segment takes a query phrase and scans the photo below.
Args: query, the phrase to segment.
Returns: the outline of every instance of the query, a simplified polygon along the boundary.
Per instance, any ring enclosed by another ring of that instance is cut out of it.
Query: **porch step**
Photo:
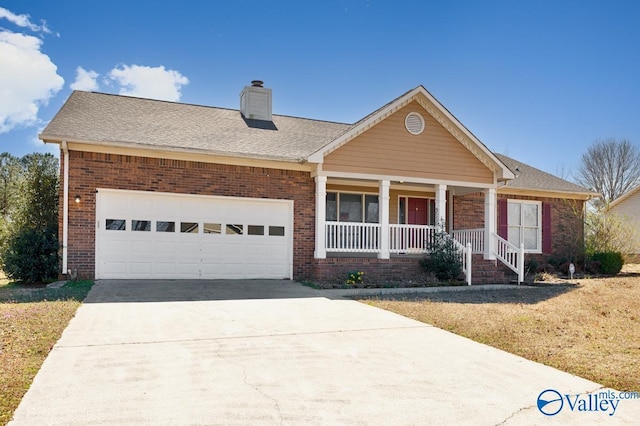
[[[473,255],[472,264],[472,284],[486,284],[490,283],[503,284],[509,284],[514,282],[514,277],[517,282],[517,275],[507,267],[498,261],[490,260],[485,260],[482,255]]]

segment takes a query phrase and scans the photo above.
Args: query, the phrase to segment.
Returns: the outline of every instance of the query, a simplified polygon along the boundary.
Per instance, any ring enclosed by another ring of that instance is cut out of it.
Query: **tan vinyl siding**
[[[324,160],[323,170],[330,171],[398,176],[487,183],[493,183],[493,173],[485,166],[419,105],[413,102],[390,116],[367,131],[326,156]],[[418,112],[425,119],[425,131],[419,135],[412,135],[405,128],[404,121],[408,112]]]

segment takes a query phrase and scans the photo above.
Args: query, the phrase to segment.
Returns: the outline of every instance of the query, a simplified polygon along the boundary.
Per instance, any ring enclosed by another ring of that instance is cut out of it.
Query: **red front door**
[[[429,200],[420,198],[408,198],[407,205],[408,212],[407,213],[407,223],[415,225],[428,225],[428,204]]]

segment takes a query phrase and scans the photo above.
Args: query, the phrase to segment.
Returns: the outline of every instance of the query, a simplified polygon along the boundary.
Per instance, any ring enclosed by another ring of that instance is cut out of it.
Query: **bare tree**
[[[587,152],[582,155],[581,162],[577,170],[576,182],[600,194],[602,203],[605,206],[640,183],[640,150],[628,140],[618,140],[612,139],[597,140],[589,147]]]

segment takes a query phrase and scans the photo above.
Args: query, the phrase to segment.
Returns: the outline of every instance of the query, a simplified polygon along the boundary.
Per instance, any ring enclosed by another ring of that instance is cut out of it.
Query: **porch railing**
[[[471,244],[471,248],[473,253],[484,253],[485,249],[484,240],[485,231],[484,228],[478,228],[476,229],[471,229],[455,230],[451,231],[452,237],[458,242],[464,246],[467,246],[467,244]]]
[[[436,228],[435,226],[396,224],[389,224],[390,233],[389,244],[389,249],[390,253],[405,253],[409,254],[424,253],[428,252],[434,241]]]
[[[472,246],[469,242],[465,245],[463,245],[458,241],[454,238],[452,238],[453,243],[457,249],[461,259],[463,273],[465,274],[465,281],[467,285],[471,285],[471,276],[472,254]]]
[[[374,253],[380,251],[380,236],[381,228],[379,224],[358,223],[346,222],[326,222],[325,232],[326,251],[339,252],[365,252]]]
[[[518,274],[518,283],[522,283],[524,280],[524,244],[521,244],[519,248],[496,234],[494,232],[492,236],[494,240],[494,245],[495,249],[494,253],[499,260],[512,270]]]
[[[381,225],[375,224],[340,222],[326,222],[325,231],[326,250],[331,252],[362,253],[376,253],[381,251]],[[399,254],[413,254],[428,253],[431,249],[435,240],[436,232],[436,226],[389,224],[389,252]],[[450,236],[461,259],[466,283],[471,286],[472,243],[462,244],[454,238]]]

